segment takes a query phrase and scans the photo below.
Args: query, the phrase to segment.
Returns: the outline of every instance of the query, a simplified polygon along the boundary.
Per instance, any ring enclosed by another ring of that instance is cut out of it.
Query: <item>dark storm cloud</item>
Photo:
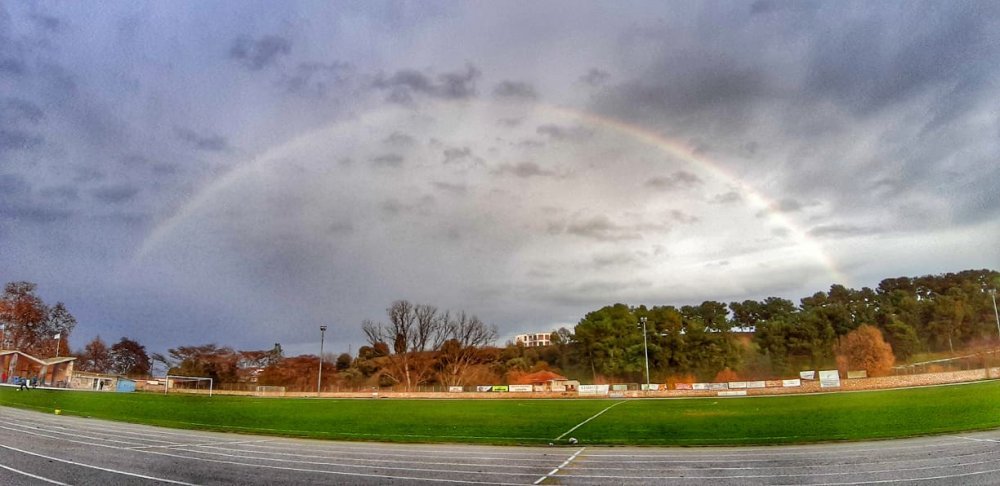
[[[686,171],[676,171],[669,176],[663,177],[655,177],[646,181],[645,186],[661,190],[684,188],[690,188],[704,183],[697,175]]]
[[[287,39],[273,35],[266,35],[259,38],[241,37],[234,40],[228,54],[230,58],[238,62],[247,69],[254,70],[260,70],[274,64],[281,56],[288,55],[291,51],[291,42]]]
[[[926,91],[961,79],[974,81],[975,85],[966,87],[962,93],[976,92],[990,83],[992,78],[983,76],[983,69],[996,74],[997,64],[989,61],[1000,55],[1000,48],[987,33],[994,29],[998,11],[997,4],[986,2],[922,2],[918,4],[892,5],[872,15],[836,20],[833,27],[818,31],[812,45],[805,92],[829,98],[859,114],[869,114],[909,99]]]
[[[567,127],[554,124],[546,124],[536,127],[536,134],[548,136],[551,140],[566,141],[570,141],[574,142],[586,140],[592,137],[593,131],[584,127],[578,126],[573,126]]]
[[[610,74],[603,70],[595,68],[591,68],[587,73],[580,77],[580,81],[593,87],[600,87],[605,85],[610,80]]]
[[[194,148],[200,150],[217,152],[229,150],[229,145],[227,139],[222,136],[214,134],[204,135],[198,133],[192,130],[184,128],[175,128],[175,133],[178,138],[189,144]]]
[[[476,81],[480,75],[480,71],[474,66],[469,64],[464,71],[448,72],[439,75],[435,78],[421,72],[410,69],[399,70],[391,76],[379,75],[371,85],[376,88],[389,91],[388,101],[403,103],[412,102],[415,94],[429,96],[434,98],[455,100],[473,98],[476,94]]]
[[[96,189],[91,192],[94,198],[101,202],[111,204],[119,204],[133,200],[139,192],[139,188],[130,185],[122,184],[118,184],[101,187]]]
[[[496,86],[493,91],[494,97],[503,98],[537,99],[538,95],[534,87],[530,84],[526,82],[512,81],[503,81]]]
[[[404,161],[404,157],[398,154],[385,154],[376,156],[369,159],[372,164],[382,167],[397,168],[401,167]]]

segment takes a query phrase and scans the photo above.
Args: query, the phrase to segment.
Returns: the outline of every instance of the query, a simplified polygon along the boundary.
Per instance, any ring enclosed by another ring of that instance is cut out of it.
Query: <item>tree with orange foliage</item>
[[[895,361],[891,346],[884,340],[881,332],[878,328],[868,325],[861,326],[847,334],[841,339],[839,345],[835,346],[837,357],[838,366],[845,367],[850,370],[865,370],[869,376],[883,376],[889,373]]]

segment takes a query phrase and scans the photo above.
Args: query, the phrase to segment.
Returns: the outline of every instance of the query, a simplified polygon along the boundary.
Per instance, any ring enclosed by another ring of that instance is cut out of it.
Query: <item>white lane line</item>
[[[1000,443],[1000,440],[992,439],[986,439],[967,437],[959,436],[955,436],[956,438],[966,440],[968,441],[983,442]]]
[[[11,471],[15,473],[19,474],[46,482],[52,484],[60,485],[65,486],[70,486],[66,483],[64,483],[40,476],[29,473],[22,471],[0,464],[0,468]]]
[[[131,450],[138,453],[159,455],[197,461],[247,466],[260,468],[352,476],[391,479],[468,483],[489,484],[505,484],[503,483],[461,480],[452,480],[398,476],[358,473],[276,466],[263,464],[212,459],[148,450],[136,450],[118,446],[67,439],[35,432],[22,430],[20,433],[75,443],[118,450]],[[329,462],[307,461],[296,461],[234,455],[193,450],[182,452],[221,456],[249,460],[280,462],[311,465],[333,466],[349,468],[376,468],[379,466],[362,466]],[[380,469],[427,472],[466,473],[471,471],[447,469],[436,469],[392,467],[381,467]],[[520,473],[490,472],[481,474],[507,476],[534,476],[534,474]],[[10,429],[1,425],[0,429]],[[506,483],[510,484],[524,484],[522,483]]]
[[[158,477],[151,476],[119,470],[92,465],[41,454],[24,450],[1,444],[0,445],[2,448],[17,452],[42,458],[49,460],[102,471],[133,477],[187,486],[197,486],[191,483],[184,482]]]
[[[168,448],[204,447],[221,446],[231,445],[252,444],[257,443],[268,442],[271,440],[265,439],[261,440],[231,441],[199,443],[179,444],[156,445],[144,446],[126,447],[124,449],[140,451],[145,449]]]
[[[565,461],[560,465],[551,471],[546,475],[540,478],[532,484],[537,485],[549,478],[552,477],[574,460],[578,456],[585,450],[585,447],[578,450]]]
[[[553,440],[559,440],[580,427],[589,422],[616,406],[626,402],[627,401],[621,401],[613,404],[575,426]]]

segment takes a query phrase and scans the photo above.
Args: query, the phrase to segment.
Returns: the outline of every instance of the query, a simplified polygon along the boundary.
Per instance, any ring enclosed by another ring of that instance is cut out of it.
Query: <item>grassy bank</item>
[[[583,444],[694,445],[770,444],[875,439],[965,431],[1000,427],[1000,381],[963,385],[887,391],[745,398],[594,400],[407,400],[267,399],[246,397],[103,393],[38,390],[19,392],[14,388],[0,387],[0,405],[98,418],[163,426],[314,438],[409,442],[451,442],[508,444],[546,444],[603,410],[602,414],[570,433]]]

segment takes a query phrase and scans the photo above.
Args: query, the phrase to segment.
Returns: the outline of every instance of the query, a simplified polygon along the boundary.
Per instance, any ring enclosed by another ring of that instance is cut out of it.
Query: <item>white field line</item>
[[[621,401],[613,404],[604,409],[570,429],[561,435],[555,438],[554,440],[559,440],[575,430],[589,422],[616,406],[626,402],[627,401]]]
[[[585,450],[585,447],[578,450],[565,461],[546,475],[541,477],[532,484],[536,485],[539,484],[558,473],[562,469],[564,468]]]
[[[967,437],[959,436],[954,436],[957,438],[969,441],[981,442],[985,442],[1000,443],[1000,440],[992,439],[984,439]]]
[[[13,451],[42,458],[49,460],[97,470],[133,477],[187,486],[197,486],[191,483],[183,482],[164,478],[145,475],[87,464],[77,462],[69,460],[41,454],[24,450],[1,444],[0,447]]]
[[[70,486],[66,483],[64,483],[40,476],[29,473],[22,471],[0,464],[0,468],[19,474],[46,482],[52,484],[60,485],[65,486]]]

